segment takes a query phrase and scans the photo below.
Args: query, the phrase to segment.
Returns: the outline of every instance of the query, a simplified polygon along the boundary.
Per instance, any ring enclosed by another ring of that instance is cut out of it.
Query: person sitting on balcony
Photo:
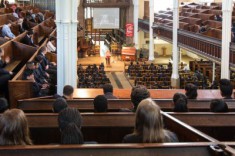
[[[201,33],[206,32],[207,28],[207,26],[203,23],[202,22],[199,29],[199,33]]]
[[[232,27],[232,42],[235,42],[235,22],[233,22]]]

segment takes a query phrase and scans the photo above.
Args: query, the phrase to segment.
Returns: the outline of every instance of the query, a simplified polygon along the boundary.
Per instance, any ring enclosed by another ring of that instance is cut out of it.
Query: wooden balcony
[[[186,30],[179,29],[178,32],[178,46],[208,59],[209,60],[214,61],[220,64],[221,60],[221,54],[222,56],[221,49],[221,40],[219,39],[207,36],[197,33],[193,33]],[[172,43],[172,33],[173,29],[171,25],[169,24],[155,24],[153,27],[154,35],[155,35],[159,38],[164,40],[170,43]],[[231,42],[230,49],[230,67],[235,67],[235,44]],[[149,32],[149,23],[147,20],[143,20],[139,19],[139,29],[143,30],[145,32]]]

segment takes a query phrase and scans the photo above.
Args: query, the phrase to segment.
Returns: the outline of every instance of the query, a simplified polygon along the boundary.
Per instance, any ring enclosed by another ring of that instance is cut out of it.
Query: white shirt
[[[47,47],[50,52],[55,52],[56,51],[56,47],[49,41],[48,40]]]

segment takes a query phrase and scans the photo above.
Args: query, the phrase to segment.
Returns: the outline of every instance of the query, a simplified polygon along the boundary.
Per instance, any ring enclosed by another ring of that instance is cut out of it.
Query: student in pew
[[[104,96],[108,99],[117,99],[117,97],[113,95],[113,86],[110,84],[106,84],[103,86],[103,90]]]
[[[32,80],[33,84],[32,89],[35,97],[45,96],[48,95],[49,89],[48,91],[48,87],[47,89],[48,85],[40,84],[36,81],[34,75],[34,71],[32,69],[26,68],[24,72],[23,71],[23,75],[22,79],[25,80]],[[31,63],[26,63],[29,65],[27,66],[32,66],[28,64],[30,64]]]
[[[126,135],[123,139],[124,144],[125,143],[155,143],[174,142],[178,142],[178,138],[177,137],[174,133],[169,131],[165,129],[164,128],[162,116],[160,110],[160,108],[152,99],[148,98],[149,99],[142,100],[139,105],[136,112],[135,125],[134,132],[131,134]]]
[[[228,107],[226,102],[221,99],[215,99],[211,101],[210,106],[210,111],[213,112],[228,112]]]
[[[0,113],[2,113],[8,109],[8,102],[6,98],[0,98]]]
[[[4,56],[4,51],[1,47],[0,50],[0,90],[4,92],[2,93],[4,93],[6,98],[8,98],[8,80],[10,80],[13,74],[13,72],[5,70],[4,67],[10,62],[10,58],[9,57],[5,57],[5,58],[4,62],[2,59]]]
[[[33,35],[34,33],[32,29],[28,31],[26,35],[21,41],[22,43],[30,46],[37,47],[39,47],[33,43]]]
[[[31,29],[28,18],[25,17],[23,20],[22,26],[24,30],[28,30],[27,31]]]
[[[9,110],[6,110],[2,115],[0,119],[0,145],[32,145],[32,142],[30,138],[28,124],[27,119],[23,111],[19,109],[13,109]]]
[[[44,70],[52,74],[56,75],[57,73],[56,64],[55,62],[51,62],[46,58],[46,54],[48,50],[46,47],[47,46],[43,46],[40,50],[38,55],[41,56],[42,56],[42,60],[41,64]]]
[[[232,99],[233,87],[233,86],[230,81],[231,80],[226,79],[222,79],[219,81],[219,85],[221,96],[225,99]]]
[[[61,97],[59,98],[57,98],[53,104],[53,112],[58,113],[62,111],[63,110],[68,107],[67,101],[63,98]]]
[[[49,37],[49,39],[47,43],[47,47],[50,52],[56,53],[56,48],[53,44],[53,41],[55,44],[55,38],[53,37]]]
[[[84,143],[83,136],[82,131],[81,133],[82,118],[78,109],[74,108],[66,108],[60,112],[58,117],[58,121],[59,127],[61,134],[61,144],[82,144]]]
[[[184,94],[186,95],[188,99],[196,99],[198,95],[197,90],[197,86],[193,85],[195,84],[190,83],[186,85],[185,88],[186,93]]]
[[[220,21],[221,23],[222,19],[222,15],[220,13],[218,16],[218,14],[214,16],[214,18],[216,21]]]
[[[1,0],[0,7],[1,8],[6,8],[5,1],[6,0]]]
[[[232,38],[232,42],[235,42],[235,22],[233,22],[232,25],[232,30],[231,28],[232,34],[231,32]]]
[[[10,28],[11,26],[11,21],[7,21],[7,23],[3,26],[2,31],[2,36],[5,37],[12,39],[16,37],[15,36],[12,32]]]
[[[188,112],[187,103],[187,98],[184,94],[180,93],[175,93],[173,97],[174,108],[173,109],[174,112]]]
[[[94,112],[107,112],[108,106],[108,101],[104,95],[99,95],[95,97],[93,102],[94,106]]]
[[[19,18],[17,21],[17,23],[19,26],[19,30],[20,34],[24,32],[25,30],[23,28],[23,24],[22,26],[23,22],[23,18]]]
[[[134,107],[131,111],[135,112],[140,102],[145,99],[150,97],[150,93],[145,86],[141,85],[137,86],[136,86],[132,88],[131,95],[131,100],[133,104]]]

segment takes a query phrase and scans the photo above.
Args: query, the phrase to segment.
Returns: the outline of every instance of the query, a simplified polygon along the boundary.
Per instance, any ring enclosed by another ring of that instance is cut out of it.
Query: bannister
[[[209,60],[216,61],[214,62],[220,63],[221,59],[221,40],[207,36],[199,34],[200,33],[194,33],[184,30],[179,29],[178,32],[178,46],[188,50],[192,52],[207,58]],[[173,33],[172,26],[171,26],[164,24],[155,24],[153,27],[154,33],[156,36],[162,39],[171,43],[172,43],[172,31]],[[231,42],[230,49],[230,67],[235,67],[235,44]],[[139,28],[145,32],[149,32],[149,23],[147,20],[143,20],[139,19]]]
[[[86,0],[85,2],[84,0],[83,6],[86,7],[129,7],[131,2],[130,0]]]

